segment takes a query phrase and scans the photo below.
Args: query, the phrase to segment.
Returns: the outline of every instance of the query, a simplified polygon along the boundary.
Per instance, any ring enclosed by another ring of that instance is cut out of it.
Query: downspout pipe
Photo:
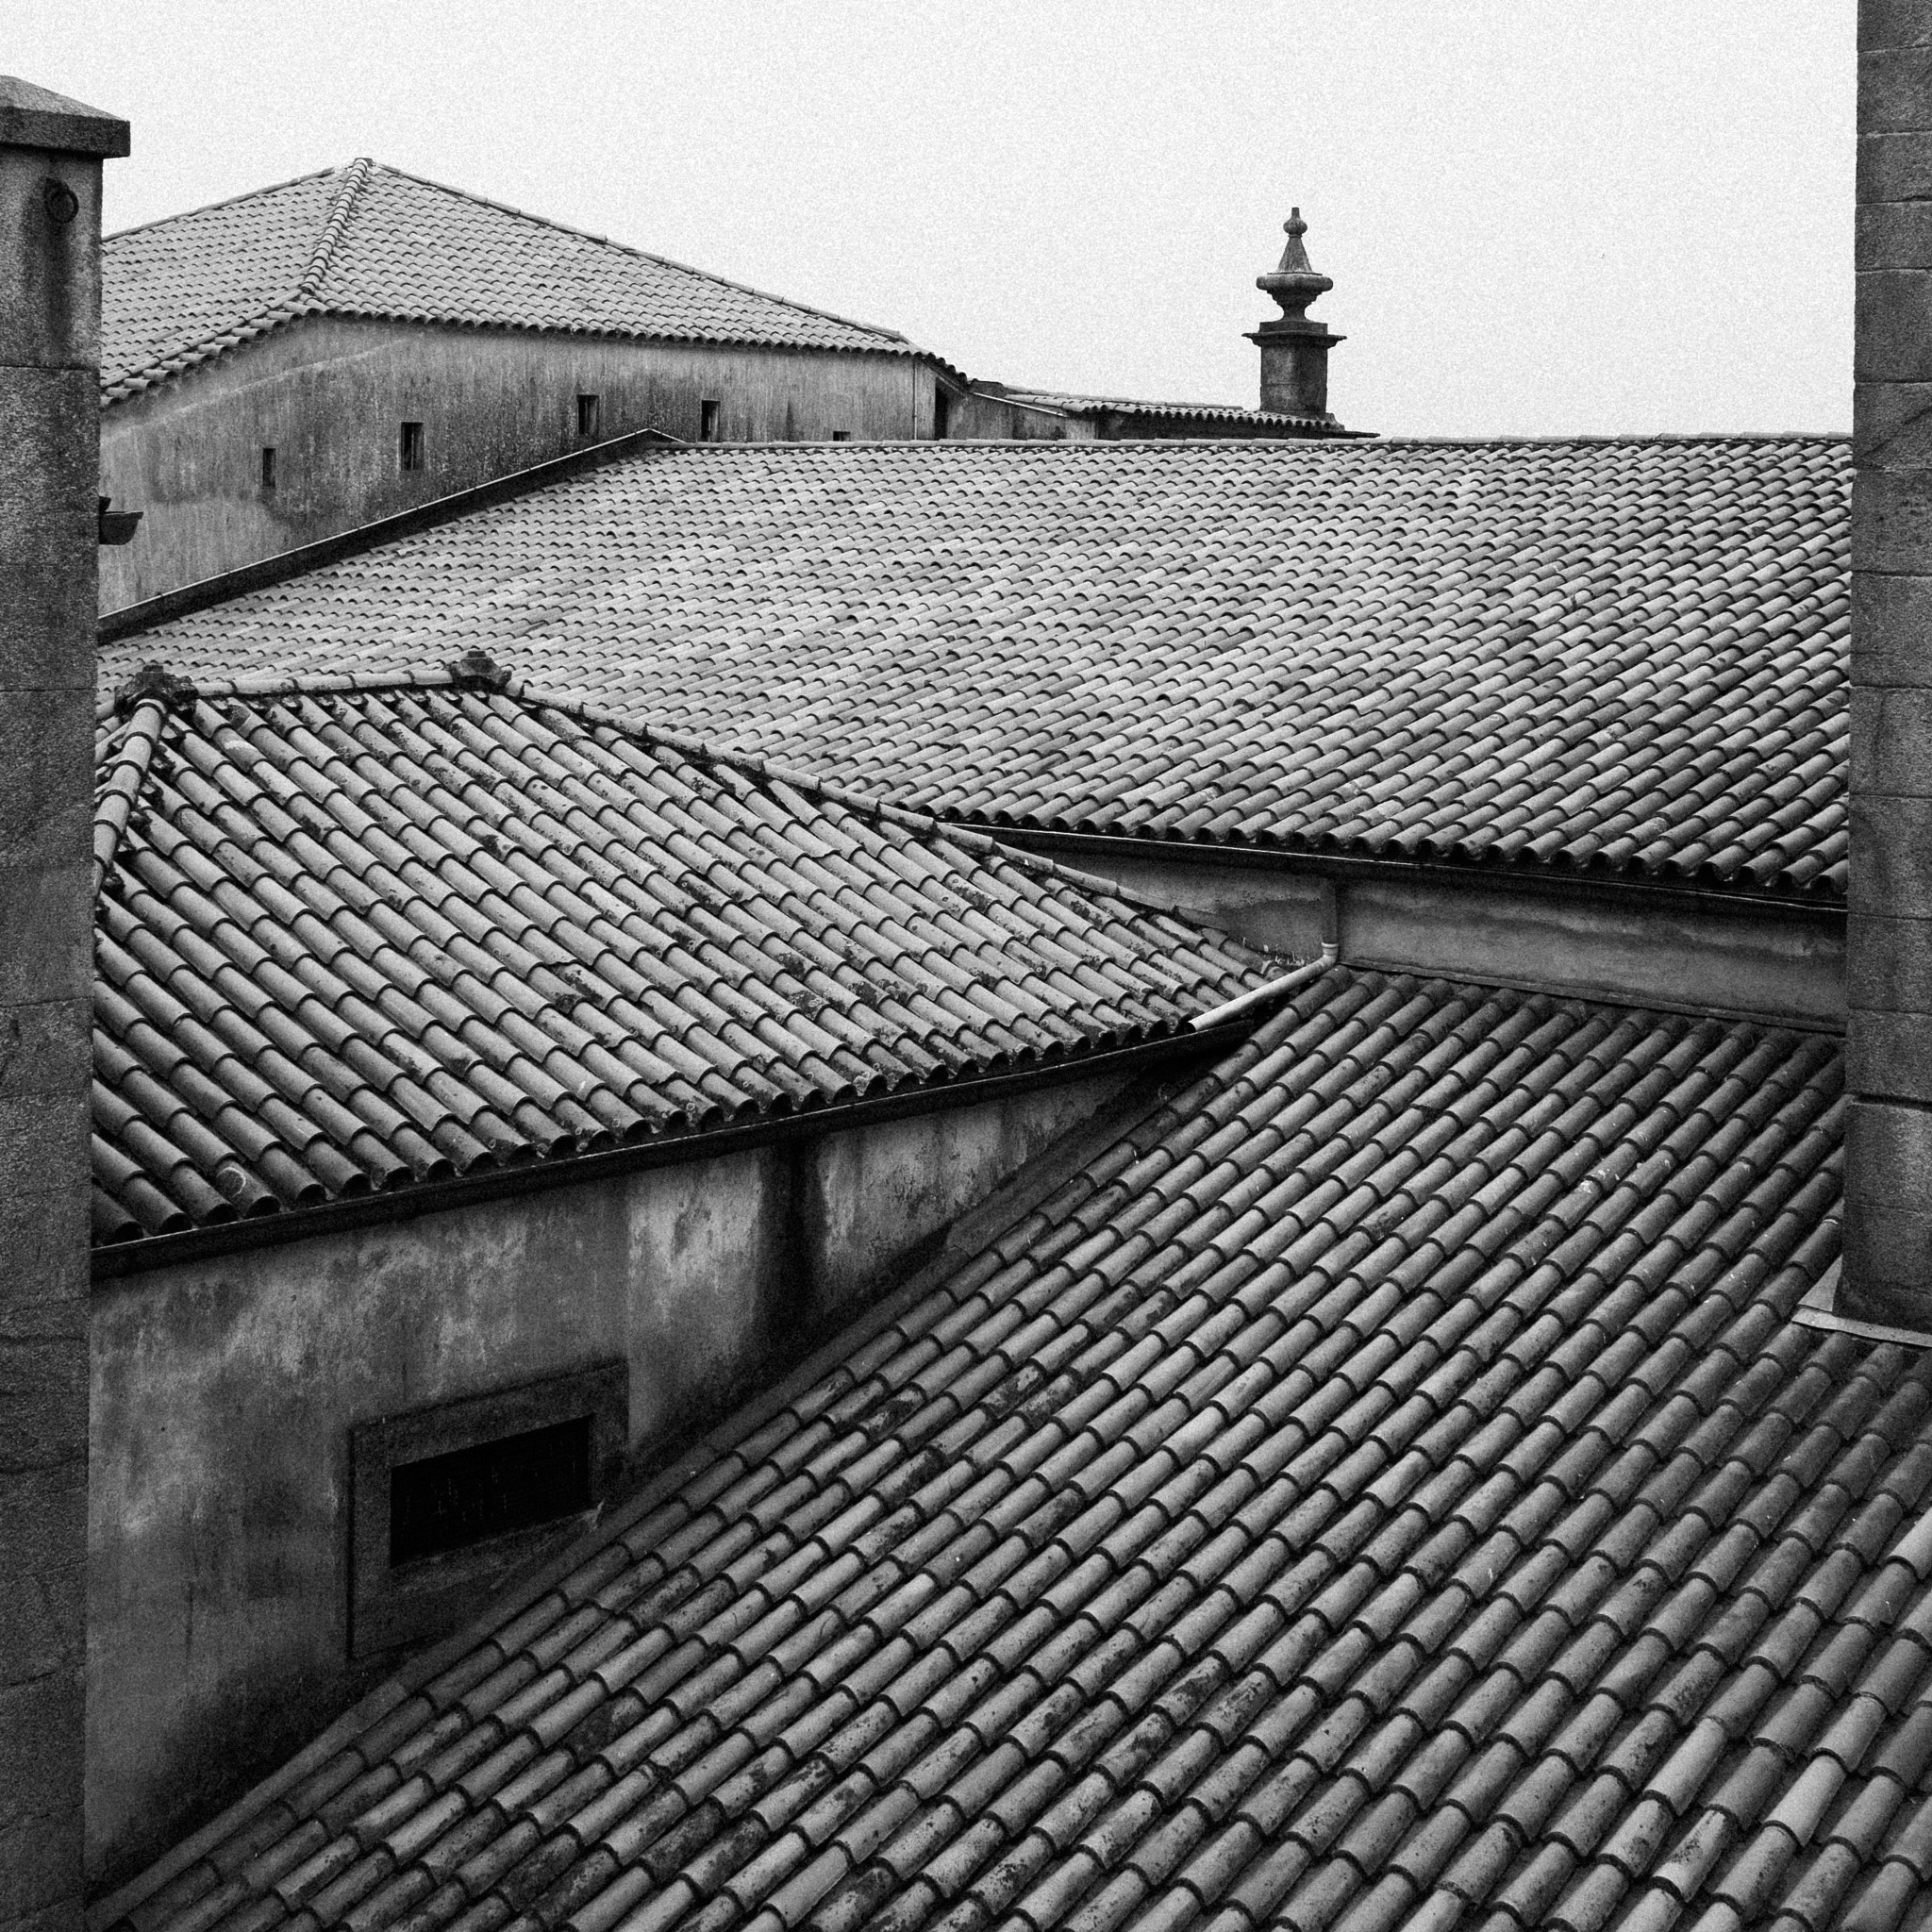
[[[1224,1027],[1274,1005],[1300,987],[1314,980],[1339,963],[1339,946],[1333,940],[1324,941],[1319,958],[1194,1017],[1190,1023],[1191,1030],[1205,1031]]]

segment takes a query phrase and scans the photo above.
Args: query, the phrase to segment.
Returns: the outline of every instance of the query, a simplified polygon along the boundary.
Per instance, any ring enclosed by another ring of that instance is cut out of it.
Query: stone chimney
[[[1309,320],[1305,312],[1318,296],[1333,287],[1332,279],[1314,272],[1303,242],[1307,227],[1296,207],[1284,225],[1289,240],[1276,271],[1257,277],[1257,286],[1280,305],[1282,315],[1264,323],[1246,338],[1259,345],[1261,356],[1260,409],[1332,422],[1327,405],[1327,356],[1334,345],[1346,339],[1331,333],[1324,323]]]
[[[1932,1331],[1932,0],[1865,0],[1859,10],[1855,451],[1853,522],[1851,860],[1848,942],[1848,1127],[1841,1311],[1857,1317]]]
[[[98,319],[101,159],[129,153],[127,124],[15,78],[0,77],[0,1931],[81,1924],[87,1497],[89,1142],[93,667],[98,524]]]

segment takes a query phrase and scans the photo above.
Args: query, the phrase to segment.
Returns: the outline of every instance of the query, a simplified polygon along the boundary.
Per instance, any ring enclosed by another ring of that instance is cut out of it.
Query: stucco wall
[[[92,1324],[88,1810],[89,1867],[96,1886],[125,1877],[329,1721],[362,1680],[348,1656],[348,1433],[354,1424],[620,1357],[629,1364],[630,1441],[644,1453],[794,1355],[815,1323],[857,1307],[907,1274],[951,1222],[1119,1091],[1116,1076],[1042,1086],[1024,1094],[761,1148],[132,1275],[96,1287]]]
[[[1092,420],[1034,406],[1023,406],[976,391],[955,398],[949,414],[948,441],[1094,441],[1095,435]]]
[[[600,440],[650,426],[695,441],[703,398],[720,401],[717,441],[737,441],[908,439],[932,434],[932,371],[912,356],[611,341],[532,332],[468,330],[339,318],[312,318],[283,327],[103,413],[101,490],[144,517],[131,543],[101,552],[100,608],[108,611],[500,476]],[[425,424],[425,468],[404,473],[398,463],[402,421]],[[575,397],[582,391],[601,398],[595,440],[577,435]],[[261,486],[260,449],[276,448],[275,488]]]
[[[1309,958],[1326,936],[1324,885],[1334,894],[1334,935],[1351,963],[1488,981],[1561,993],[1839,1026],[1845,1016],[1845,946],[1843,918],[1803,910],[1724,903],[1722,895],[1645,897],[1639,890],[1593,896],[1540,891],[1444,870],[1439,877],[1329,876],[1308,866],[1217,864],[1210,855],[1139,853],[1114,847],[1058,848],[1053,839],[1023,839],[1147,897],[1275,951]]]

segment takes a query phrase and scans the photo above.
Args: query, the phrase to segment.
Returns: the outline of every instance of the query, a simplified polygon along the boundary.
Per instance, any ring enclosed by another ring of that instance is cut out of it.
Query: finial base
[[[1327,406],[1327,351],[1346,338],[1329,333],[1322,324],[1293,324],[1284,320],[1265,325],[1246,337],[1261,350],[1260,408],[1263,411],[1334,422]]]

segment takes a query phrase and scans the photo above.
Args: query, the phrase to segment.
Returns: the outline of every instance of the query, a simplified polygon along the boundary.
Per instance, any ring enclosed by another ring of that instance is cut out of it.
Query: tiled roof
[[[1294,415],[1230,405],[1156,401],[1024,389],[1001,384],[998,393],[1007,399],[1078,413],[1096,413],[1173,418],[1183,420],[1245,422],[1263,425],[1294,426],[1333,435],[1341,432],[1332,417]]]
[[[106,646],[109,679],[152,651],[191,671],[368,668],[431,661],[473,644],[513,652],[558,686],[964,821],[1423,861],[1471,862],[1841,898],[1844,891],[1849,449],[1840,438],[1789,437],[1507,442],[1278,441],[742,446],[650,452]]]
[[[1386,1932],[1405,1928],[1833,1932],[1925,1924],[1932,1874],[1932,1370],[1924,1353],[1792,1321],[1835,1256],[1840,1050],[1825,1039],[1340,970],[1321,974],[1215,1072],[1126,1134],[937,1287],[913,1287],[668,1473],[476,1630],[439,1649],[208,1836],[124,1923],[142,1932],[272,1932],[280,1925],[643,1932]]]
[[[360,158],[349,164],[107,238],[103,257],[102,386],[108,402],[133,393],[301,314],[342,314],[422,322],[905,354],[916,353],[897,332],[858,324]]]
[[[95,1239],[116,1242],[702,1131],[1158,1039],[1270,976],[1262,955],[1131,903],[1107,885],[902,815],[510,691],[454,687],[447,675],[417,686],[258,691],[214,688],[172,701],[155,683],[107,722],[98,767],[94,1125]]]

